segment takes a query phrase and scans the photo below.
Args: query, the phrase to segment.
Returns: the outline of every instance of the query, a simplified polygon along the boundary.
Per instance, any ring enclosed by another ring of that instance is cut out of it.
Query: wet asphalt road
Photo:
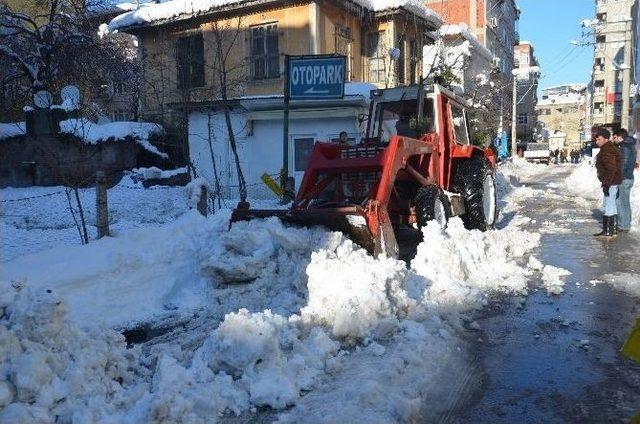
[[[482,342],[477,343],[477,361],[481,382],[473,400],[462,406],[460,414],[445,421],[465,423],[550,423],[573,422],[588,423],[627,422],[640,408],[640,366],[622,357],[618,352],[640,312],[640,299],[616,290],[607,284],[592,285],[591,281],[612,273],[635,274],[640,285],[640,238],[637,233],[620,236],[614,241],[598,240],[591,235],[598,230],[598,214],[581,201],[561,192],[558,188],[572,169],[568,167],[532,180],[519,182],[557,195],[528,198],[520,214],[532,219],[521,227],[526,230],[544,233],[537,256],[543,263],[564,268],[573,273],[566,279],[565,294],[551,297],[533,281],[531,293],[522,304],[517,299],[506,303],[497,301],[480,314],[478,321],[482,328]],[[507,215],[506,220],[515,218]]]

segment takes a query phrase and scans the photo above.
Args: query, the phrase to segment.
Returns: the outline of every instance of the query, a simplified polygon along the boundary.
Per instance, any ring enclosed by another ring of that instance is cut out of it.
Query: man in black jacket
[[[617,200],[617,206],[619,218],[618,221],[618,230],[622,232],[629,232],[631,225],[631,213],[630,196],[634,181],[634,169],[637,157],[636,144],[636,140],[628,135],[628,132],[624,129],[620,129],[614,132],[612,139],[619,149],[621,154],[622,180],[619,189],[619,197]]]

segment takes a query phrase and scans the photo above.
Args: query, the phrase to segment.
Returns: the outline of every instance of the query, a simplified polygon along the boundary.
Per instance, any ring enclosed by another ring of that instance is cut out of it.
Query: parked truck
[[[527,161],[535,163],[543,163],[548,165],[550,162],[550,150],[549,143],[536,142],[534,143],[527,143],[526,148],[524,152],[524,157]]]

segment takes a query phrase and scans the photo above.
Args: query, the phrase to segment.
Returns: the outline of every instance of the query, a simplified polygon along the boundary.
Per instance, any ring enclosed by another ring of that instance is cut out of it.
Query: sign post
[[[344,97],[344,91],[346,64],[346,57],[333,55],[292,56],[286,55],[285,60],[283,144],[283,166],[280,183],[284,193],[284,201],[290,201],[293,197],[293,179],[288,176],[289,158],[289,118],[290,100],[340,99]]]

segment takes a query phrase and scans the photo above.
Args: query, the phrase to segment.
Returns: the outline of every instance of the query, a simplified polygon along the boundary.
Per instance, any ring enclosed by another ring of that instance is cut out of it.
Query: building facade
[[[516,116],[516,127],[517,139],[523,142],[529,142],[534,141],[537,118],[536,108],[538,100],[537,94],[539,75],[539,65],[535,56],[533,45],[527,41],[523,41],[514,47],[514,63],[515,67],[518,71],[514,73],[517,77]]]
[[[239,163],[251,198],[273,198],[261,181],[262,174],[278,174],[285,163],[283,147],[287,149],[288,173],[299,185],[314,143],[336,139],[343,130],[353,144],[361,139],[370,91],[374,89],[418,83],[422,76],[422,51],[425,44],[432,43],[442,22],[433,11],[411,0],[393,2],[391,8],[368,8],[380,3],[366,0],[339,0],[309,1],[266,0],[214,2],[176,0],[149,6],[115,17],[109,24],[110,31],[125,31],[137,36],[144,70],[144,81],[140,98],[140,112],[147,120],[162,123],[165,128],[175,128],[187,152],[186,156],[198,175],[222,185],[224,197],[237,197],[238,173],[229,134],[231,125]],[[285,55],[323,55],[346,56],[346,85],[344,98],[291,102],[288,126],[288,139],[283,140],[283,99]]]
[[[596,19],[589,24],[594,34],[594,56],[591,86],[590,118],[592,125],[597,126],[603,125],[613,128],[630,128],[633,109],[632,104],[633,100],[631,91],[635,66],[633,54],[633,36],[632,11],[635,0],[596,0]]]
[[[426,5],[440,15],[446,24],[456,24],[463,23],[467,25],[470,33],[476,37],[480,44],[487,48],[494,58],[493,66],[499,70],[500,80],[496,83],[501,89],[501,97],[497,100],[499,104],[499,123],[497,127],[498,135],[511,129],[511,113],[514,60],[513,48],[519,41],[517,26],[520,13],[514,0],[425,0]]]
[[[565,143],[564,147],[570,150],[582,148],[582,145],[585,140],[584,127],[587,106],[586,101],[587,97],[586,94],[587,88],[585,84],[569,84],[547,88],[542,91],[542,97],[536,107],[536,112],[538,116],[538,121],[543,124],[543,128],[551,139],[555,134],[564,137]]]
[[[427,35],[441,26],[440,18],[427,8],[404,7],[402,1],[392,8],[373,10],[366,8],[369,2],[358,0],[336,1],[287,1],[283,0],[231,1],[199,10],[199,2],[182,0],[150,5],[117,17],[108,24],[111,30],[125,31],[137,36],[144,69],[144,80],[139,111],[146,120],[166,121],[167,117],[181,114],[181,105],[221,98],[223,85],[226,97],[269,95],[283,93],[284,55],[339,54],[347,57],[346,80],[354,82],[370,82],[381,88],[418,82],[422,72],[422,46],[434,41]],[[398,49],[397,59],[391,58],[390,49]],[[222,72],[226,80],[223,84],[220,79]],[[218,55],[217,46],[223,51]]]

